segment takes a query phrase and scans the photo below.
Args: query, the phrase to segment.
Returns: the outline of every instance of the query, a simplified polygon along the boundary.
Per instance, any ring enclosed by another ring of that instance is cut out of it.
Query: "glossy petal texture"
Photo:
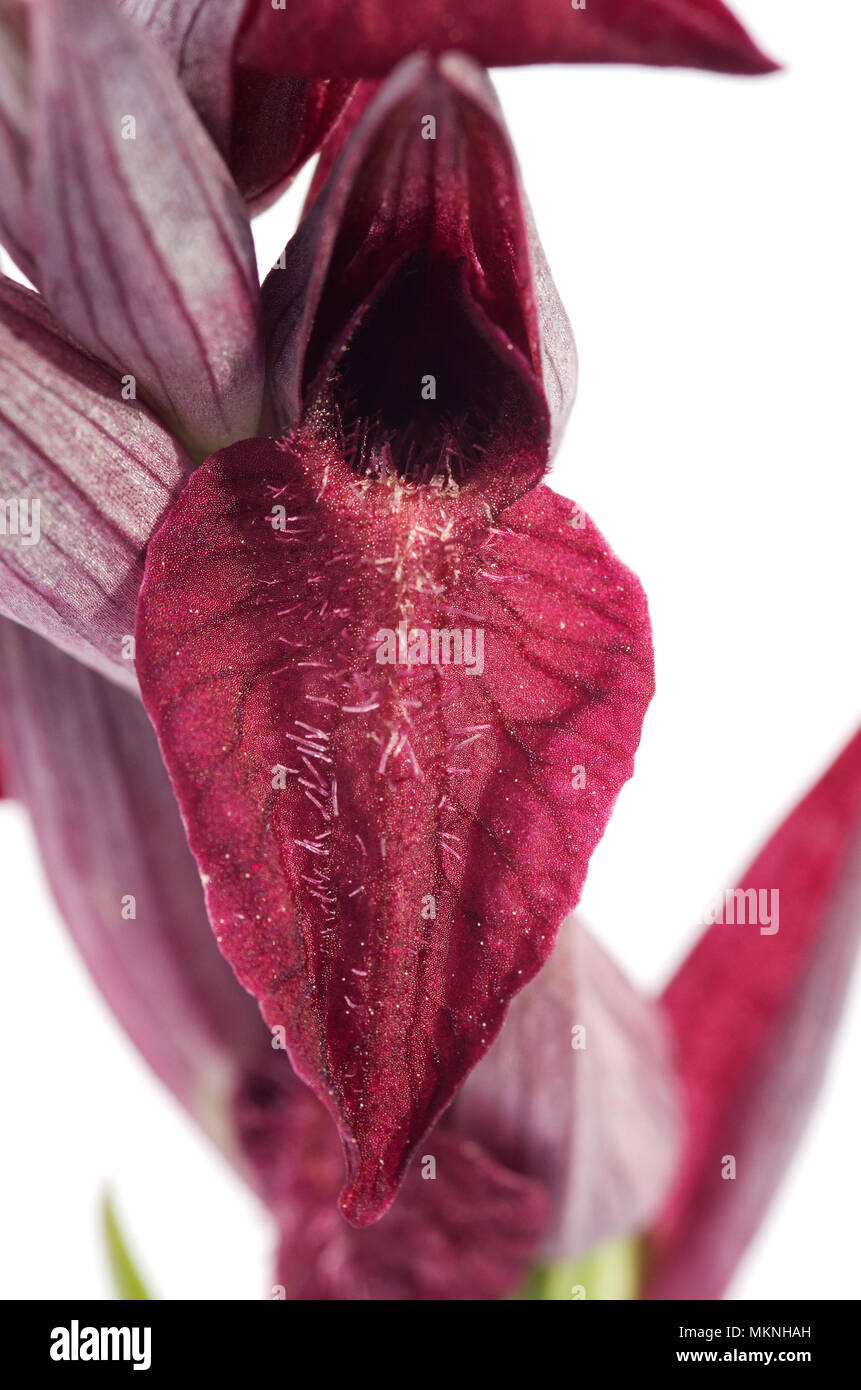
[[[30,253],[27,208],[27,164],[28,136],[27,104],[28,98],[25,36],[24,23],[17,13],[0,5],[0,242],[27,276],[33,281],[37,273]]]
[[[118,0],[121,9],[149,31],[168,52],[194,107],[227,162],[239,189],[255,212],[269,204],[313,154],[334,124],[353,86],[349,83],[309,82],[239,67],[235,60],[236,34],[248,0]]]
[[[483,488],[406,486],[395,475],[363,480],[332,450],[298,436],[289,444],[252,440],[205,463],[150,546],[138,622],[138,675],[207,885],[208,907],[221,947],[273,1025],[285,1025],[294,1064],[334,1112],[346,1142],[350,1178],[344,1208],[359,1224],[375,1217],[390,1201],[411,1152],[500,1027],[508,999],[538,970],[552,947],[557,925],[579,896],[589,859],[631,766],[653,682],[646,600],[634,579],[574,506],[541,487],[491,521]],[[483,674],[458,664],[380,664],[378,634],[403,622],[426,631],[459,629],[477,654],[477,628],[484,633]],[[271,524],[281,506],[286,530]]]
[[[412,51],[425,48],[435,53],[458,49],[488,66],[572,62],[602,62],[692,66],[733,73],[754,74],[771,72],[775,65],[764,56],[721,0],[589,0],[584,9],[574,9],[570,0],[458,0],[422,0],[421,4],[394,3],[390,0],[289,0],[279,9],[268,0],[253,0],[240,50],[243,61],[266,70],[306,77],[379,77]]]
[[[148,1062],[269,1206],[283,1233],[277,1274],[290,1298],[496,1298],[520,1284],[547,1219],[547,1201],[539,1185],[506,1172],[468,1139],[435,1133],[429,1151],[436,1161],[436,1178],[426,1180],[414,1171],[393,1214],[371,1232],[356,1232],[337,1212],[335,1202],[343,1173],[340,1146],[325,1110],[299,1080],[263,1023],[257,1005],[236,981],[217,949],[206,914],[200,884],[151,727],[139,702],[23,629],[0,619],[0,744],[8,749],[9,788],[29,810],[57,903],[99,989]],[[134,899],[135,917],[123,916],[130,894]]]
[[[124,400],[121,379],[74,345],[56,326],[38,296],[5,279],[0,280],[0,494],[5,504],[5,523],[0,534],[0,610],[121,683],[136,687],[131,646],[146,543],[185,484],[193,464],[147,408],[133,400]]]
[[[676,1084],[671,1062],[669,1027],[659,1008],[635,990],[584,927],[572,918],[560,930],[559,941],[546,967],[514,1001],[496,1044],[470,1075],[445,1118],[446,1125],[477,1140],[509,1169],[539,1180],[552,1197],[552,1216],[542,1254],[550,1260],[572,1260],[615,1236],[629,1236],[648,1227],[665,1199],[678,1156],[679,1129]]]
[[[264,287],[270,385],[282,428],[294,425],[303,413],[324,409],[368,452],[390,445],[396,469],[419,479],[450,468],[493,474],[508,500],[540,478],[570,410],[576,385],[576,356],[570,328],[545,264],[520,187],[519,173],[495,94],[485,74],[463,58],[404,62],[364,110],[367,92],[360,93],[335,137],[339,152],[330,177]],[[422,388],[432,379],[435,405],[422,398]],[[328,168],[333,156],[327,147],[322,159]]]
[[[795,1148],[817,1092],[849,978],[861,924],[861,736],[857,735],[811,792],[790,815],[741,879],[742,890],[778,895],[779,930],[762,935],[758,925],[712,925],[670,984],[661,1002],[676,1036],[679,1073],[685,1096],[687,1135],[685,1156],[676,1183],[653,1236],[652,1269],[647,1296],[656,1299],[719,1299],[747,1244],[758,1227]],[[736,1179],[725,1179],[721,1174],[728,1156],[736,1160]]]
[[[229,175],[158,46],[106,0],[40,0],[32,11],[31,197],[35,252],[41,290],[60,323],[103,361],[137,379],[138,388],[199,455],[256,432],[262,395],[262,348],[259,327],[259,299],[253,246],[245,210]]]

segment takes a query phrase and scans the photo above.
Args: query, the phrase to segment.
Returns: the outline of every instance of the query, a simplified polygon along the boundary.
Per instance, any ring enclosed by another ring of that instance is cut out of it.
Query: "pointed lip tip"
[[[480,89],[494,91],[491,70],[484,66],[466,51],[455,47],[446,47],[439,50],[428,47],[421,47],[403,57],[395,64],[381,84],[384,88],[396,77],[405,85],[426,81],[435,76],[449,86],[465,95],[474,97]],[[774,59],[761,48],[749,35],[745,35],[747,40],[744,58],[737,57],[735,66],[723,68],[716,66],[709,69],[722,75],[741,76],[767,76],[786,71],[786,64]],[[564,68],[576,65],[562,58],[557,65]],[[544,63],[529,66],[548,66]]]
[[[388,1184],[384,1186],[376,1173],[363,1178],[361,1173],[354,1184],[345,1186],[339,1198],[338,1207],[345,1219],[356,1229],[364,1229],[374,1224],[389,1211],[397,1195],[397,1188],[391,1188]]]
[[[772,58],[763,50],[753,43],[749,65],[739,69],[736,75],[743,76],[769,76],[786,70],[786,64]]]
[[[727,70],[727,74],[744,77],[767,76],[784,70],[784,65],[771,57],[747,31],[742,29],[742,46],[734,48],[737,60],[733,68]]]
[[[397,1198],[408,1165],[404,1162],[393,1179],[385,1169],[384,1149],[365,1153],[353,1134],[348,1137],[342,1132],[346,1168],[345,1183],[338,1200],[338,1210],[353,1227],[360,1229],[371,1226],[384,1216]]]

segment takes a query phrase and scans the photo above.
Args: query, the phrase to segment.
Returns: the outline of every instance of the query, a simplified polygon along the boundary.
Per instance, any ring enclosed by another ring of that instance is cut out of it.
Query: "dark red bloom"
[[[500,1028],[508,1000],[543,965],[563,915],[577,901],[590,857],[628,775],[653,684],[646,602],[637,583],[578,509],[537,484],[572,396],[573,344],[533,239],[497,106],[485,78],[464,60],[414,60],[395,73],[359,122],[310,214],[268,283],[271,388],[286,437],[236,444],[201,467],[149,548],[138,622],[138,674],[207,887],[208,908],[222,949],[272,1025],[285,1028],[293,1063],[333,1112],[345,1141],[349,1174],[343,1209],[360,1225],[386,1210],[413,1150]],[[421,138],[427,113],[435,113],[435,138]]]
[[[773,72],[775,65],[761,52],[721,0],[591,0],[577,7],[571,0],[436,0],[412,4],[375,0],[250,0],[239,52],[243,61],[259,69],[305,77],[380,77],[414,50],[425,49],[436,54],[459,49],[487,66],[566,62],[639,63],[666,66],[680,65],[749,75]]]

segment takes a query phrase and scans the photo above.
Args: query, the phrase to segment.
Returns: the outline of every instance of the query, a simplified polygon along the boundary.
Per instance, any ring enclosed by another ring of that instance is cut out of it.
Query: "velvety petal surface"
[[[340,433],[357,435],[365,450],[391,446],[395,468],[419,477],[452,465],[501,475],[503,451],[521,490],[539,479],[570,411],[576,386],[576,356],[571,329],[537,243],[499,103],[486,75],[464,58],[407,60],[376,94],[363,87],[322,157],[331,174],[264,287],[270,385],[282,428],[322,405],[336,418]],[[427,382],[433,382],[433,404],[427,398]]]
[[[346,1142],[349,1179],[343,1207],[358,1224],[374,1218],[390,1201],[412,1151],[501,1026],[507,1000],[542,966],[562,918],[578,899],[588,862],[632,763],[653,682],[647,607],[638,584],[576,507],[541,487],[492,519],[482,487],[405,485],[396,475],[362,478],[332,450],[298,435],[285,444],[252,440],[210,460],[198,471],[149,549],[138,623],[138,674],[207,887],[209,912],[222,949],[273,1025],[284,1025],[294,1064],[332,1110]],[[463,664],[449,661],[381,664],[379,632],[412,629],[461,632]]]
[[[741,1256],[763,1218],[810,1113],[821,1079],[847,987],[861,924],[861,737],[859,733],[773,836],[741,880],[740,889],[757,895],[757,923],[751,924],[752,904],[748,898],[743,925],[730,924],[728,912],[707,931],[667,988],[661,1003],[673,1030],[686,1114],[686,1148],[674,1188],[652,1236],[652,1268],[646,1296],[655,1299],[720,1299]],[[728,1159],[735,1160],[735,1177],[729,1176]],[[778,929],[772,930],[776,903]],[[761,892],[766,912],[758,910]]]
[[[83,345],[121,373],[135,376],[138,389],[199,456],[256,432],[262,396],[262,352],[255,257],[246,212],[228,172],[206,134],[160,48],[108,0],[40,0],[31,10],[31,212],[39,286],[56,317]]]
[[[741,74],[767,73],[774,68],[721,0],[590,0],[581,8],[574,8],[570,0],[473,0],[422,0],[421,4],[394,3],[390,0],[289,0],[277,5],[270,0],[252,0],[240,51],[243,61],[262,69],[306,77],[379,77],[408,54],[421,48],[436,53],[460,49],[487,66],[569,62],[630,63],[696,67]]]
[[[446,1125],[475,1139],[509,1169],[540,1181],[550,1194],[553,1211],[542,1253],[549,1260],[569,1260],[585,1254],[615,1236],[630,1236],[645,1229],[657,1215],[674,1173],[679,1147],[678,1107],[668,1024],[656,1004],[637,992],[585,928],[572,917],[564,924],[547,967],[514,1000],[497,1041],[468,1078],[445,1118]]]
[[[248,0],[131,0],[118,0],[120,8],[156,38],[172,57],[179,76],[197,112],[224,157],[242,194],[256,212],[272,201],[319,146],[337,118],[352,88],[352,83],[309,82],[239,67],[235,60],[236,37]]]
[[[281,1231],[278,1278],[288,1299],[489,1299],[502,1296],[522,1282],[549,1213],[540,1185],[507,1172],[469,1139],[437,1132],[429,1145],[434,1177],[422,1178],[429,1166],[411,1171],[400,1200],[389,1217],[371,1232],[356,1232],[336,1210],[343,1170],[340,1146],[326,1111],[297,1077],[215,945],[201,888],[151,726],[139,702],[23,629],[0,619],[0,745],[7,749],[8,790],[27,805],[57,903],[99,989],[148,1062],[267,1204]]]
[[[5,508],[0,519],[0,610],[121,683],[135,687],[132,640],[146,542],[180,492],[192,468],[191,460],[146,407],[136,400],[125,400],[119,377],[73,344],[52,320],[39,296],[3,278],[0,282],[0,494]]]

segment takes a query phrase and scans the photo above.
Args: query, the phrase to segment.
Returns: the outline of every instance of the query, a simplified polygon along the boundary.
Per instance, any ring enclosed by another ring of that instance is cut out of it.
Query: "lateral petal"
[[[227,158],[232,174],[252,213],[259,213],[275,201],[304,165],[319,149],[337,123],[355,85],[348,81],[305,81],[263,73],[239,66],[234,73],[234,111]]]
[[[159,48],[108,0],[39,0],[31,11],[31,193],[35,259],[45,300],[64,327],[104,362],[136,377],[140,391],[199,456],[256,432],[262,397],[262,346],[254,250],[246,212],[228,173]]]
[[[37,273],[29,248],[27,155],[28,149],[28,94],[25,32],[22,18],[14,9],[0,8],[0,191],[0,242],[27,277],[33,282]]]
[[[213,945],[196,868],[188,852],[178,812],[148,719],[139,701],[19,626],[0,619],[0,736],[9,788],[28,808],[52,891],[78,949],[106,1001],[154,1071],[235,1162],[251,1172],[231,1116],[236,1098],[250,1076],[279,1061],[255,1003],[238,985]],[[277,1070],[291,1076],[284,1057]]]
[[[123,383],[117,376],[70,341],[51,318],[39,296],[5,279],[0,280],[0,496],[4,507],[0,532],[0,610],[117,682],[136,688],[132,641],[146,543],[179,494],[192,468],[192,462],[149,410],[136,400],[123,400]]]
[[[744,901],[744,926],[720,920],[710,927],[670,983],[661,1002],[675,1036],[678,1070],[685,1101],[686,1145],[676,1181],[652,1235],[651,1273],[646,1296],[655,1299],[719,1299],[764,1215],[800,1137],[818,1091],[845,994],[861,924],[861,732],[773,835],[741,880],[738,894],[751,893]],[[743,899],[733,896],[732,918],[738,921]]]
[[[310,82],[240,67],[236,61],[236,38],[248,0],[222,0],[201,4],[199,0],[119,0],[120,8],[153,35],[172,57],[179,77],[203,123],[225,159],[236,182],[252,211],[259,211],[272,202],[317,149],[333,125],[352,89],[352,83]]]
[[[172,58],[179,78],[199,116],[222,153],[228,151],[233,108],[233,81],[236,39],[248,0],[218,0],[214,3],[198,0],[114,0],[118,7],[138,25],[146,30]]]

